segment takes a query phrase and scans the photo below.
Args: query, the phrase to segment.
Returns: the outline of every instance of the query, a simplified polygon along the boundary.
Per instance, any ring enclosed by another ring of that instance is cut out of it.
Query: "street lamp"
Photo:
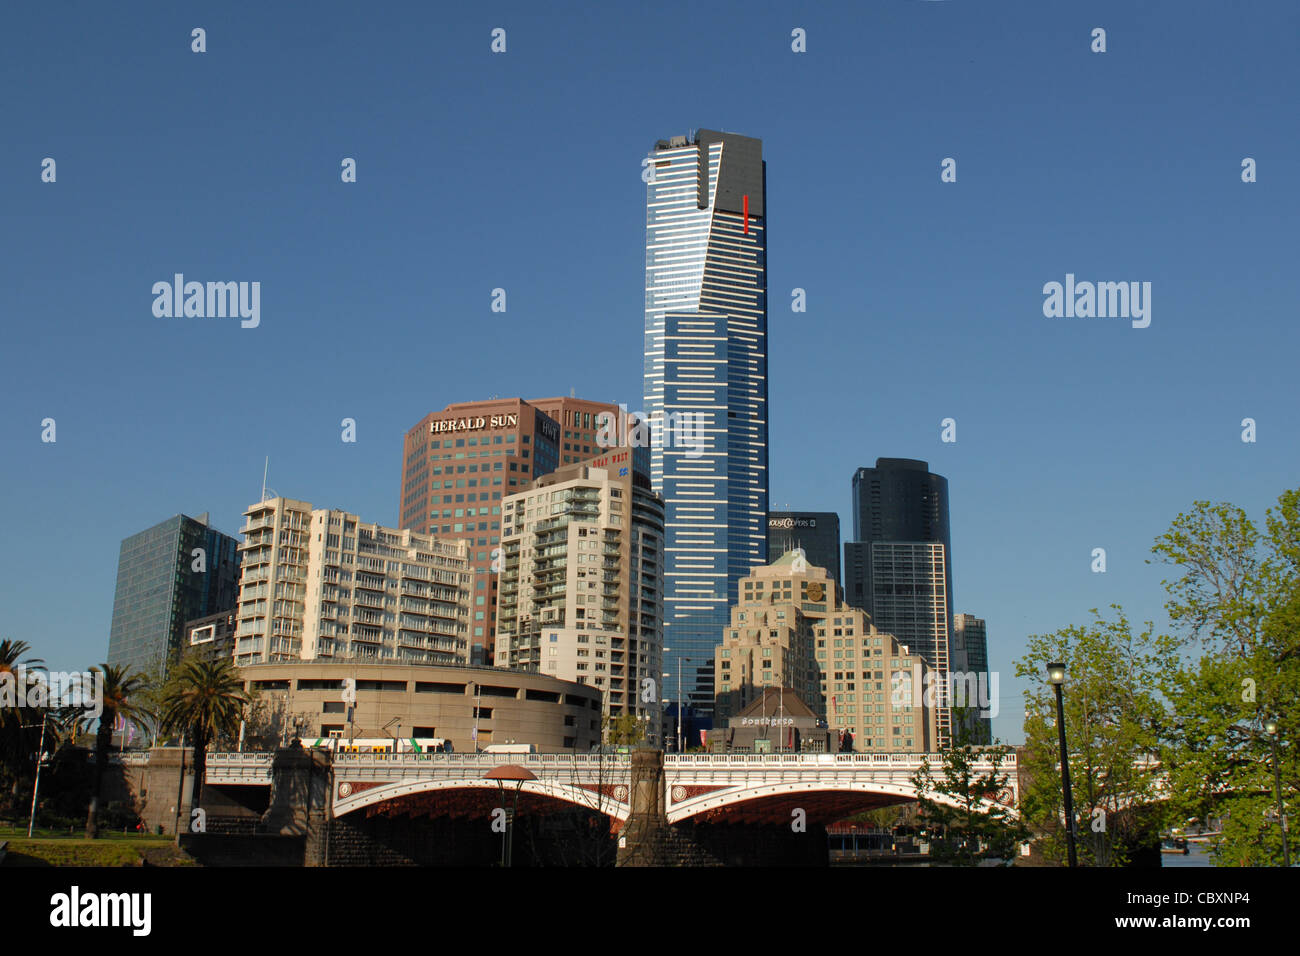
[[[1061,760],[1064,807],[1067,822],[1068,862],[1069,867],[1077,867],[1076,844],[1076,823],[1073,809],[1063,706],[1063,693],[1062,688],[1065,677],[1065,665],[1061,663],[1048,663],[1047,668],[1048,682],[1055,687],[1058,732]]]
[[[1288,840],[1287,823],[1281,795],[1280,775],[1278,751],[1279,727],[1275,719],[1269,718],[1264,721],[1263,727],[1271,742],[1273,769],[1275,781],[1275,795],[1277,810],[1281,827],[1282,844],[1284,867],[1290,868],[1289,844]]]
[[[33,790],[33,794],[27,834],[28,839],[32,838],[38,796],[40,773],[44,758],[44,746],[47,716],[47,712],[42,712],[41,731],[40,740],[36,757],[36,769]],[[20,726],[20,730],[35,727],[36,725],[29,724]]]
[[[473,724],[472,739],[475,754],[480,752],[478,740],[478,733],[479,717],[481,698],[481,685],[476,681],[471,681],[474,688]]]
[[[692,661],[691,657],[678,657],[677,690],[677,748],[676,752],[680,755],[683,751],[683,741],[682,688],[682,661]],[[670,673],[663,673],[663,678],[670,678]],[[665,647],[662,651],[671,652],[671,648]]]
[[[508,765],[495,768],[484,775],[484,779],[495,780],[498,786],[503,812],[507,813],[506,826],[503,832],[502,867],[510,867],[512,862],[513,826],[518,804],[518,796],[524,782],[537,779],[535,775],[523,767]],[[505,786],[508,781],[515,783],[513,809],[507,810],[505,804]]]

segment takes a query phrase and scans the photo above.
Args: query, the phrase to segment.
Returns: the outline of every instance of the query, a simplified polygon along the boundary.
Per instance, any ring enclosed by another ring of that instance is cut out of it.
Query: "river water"
[[[1201,843],[1192,843],[1188,845],[1190,851],[1187,855],[1177,854],[1162,854],[1162,867],[1208,867],[1213,865],[1207,850],[1207,844]]]

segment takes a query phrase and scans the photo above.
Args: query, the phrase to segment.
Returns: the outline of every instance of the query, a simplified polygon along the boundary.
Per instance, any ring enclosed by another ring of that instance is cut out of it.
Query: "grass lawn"
[[[127,832],[100,829],[99,841],[111,840],[137,842],[156,842],[167,843],[174,842],[174,837],[144,833]],[[79,828],[70,833],[65,829],[47,829],[38,827],[33,830],[32,839],[59,839],[84,840],[84,829]],[[27,839],[27,827],[23,826],[0,826],[0,840]]]
[[[136,847],[122,841],[108,842],[60,839],[29,839],[9,839],[6,856],[1,867],[41,866],[89,866],[112,867],[141,865],[141,855]]]
[[[7,854],[1,866],[5,868],[27,866],[77,866],[110,867],[151,865],[158,866],[187,866],[196,865],[192,859],[176,848],[173,837],[102,832],[99,840],[86,840],[83,833],[35,831],[32,839],[26,839],[26,829],[0,828],[0,841],[7,841]]]

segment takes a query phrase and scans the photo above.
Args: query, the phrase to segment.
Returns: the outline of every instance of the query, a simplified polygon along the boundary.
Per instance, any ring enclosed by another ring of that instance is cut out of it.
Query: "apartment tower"
[[[502,500],[502,557],[498,591],[496,664],[593,686],[602,693],[606,715],[630,714],[646,723],[646,737],[657,744],[659,731],[659,681],[662,664],[663,511],[661,499],[651,490],[648,475],[634,469],[632,450],[623,447],[581,464],[565,465]]]
[[[463,665],[469,663],[470,567],[468,542],[430,536],[368,523],[345,511],[314,508],[307,502],[277,496],[252,505],[246,512],[234,655],[237,665],[337,659],[358,661]]]

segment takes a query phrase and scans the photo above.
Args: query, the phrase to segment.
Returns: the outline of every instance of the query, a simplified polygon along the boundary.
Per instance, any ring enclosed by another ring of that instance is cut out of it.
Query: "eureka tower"
[[[714,703],[713,658],[737,598],[737,582],[766,561],[768,482],[767,302],[765,169],[761,139],[702,129],[656,143],[647,161],[644,408],[652,424],[651,477],[665,504],[664,671],[660,697],[679,701],[678,678],[693,730],[710,726]]]

